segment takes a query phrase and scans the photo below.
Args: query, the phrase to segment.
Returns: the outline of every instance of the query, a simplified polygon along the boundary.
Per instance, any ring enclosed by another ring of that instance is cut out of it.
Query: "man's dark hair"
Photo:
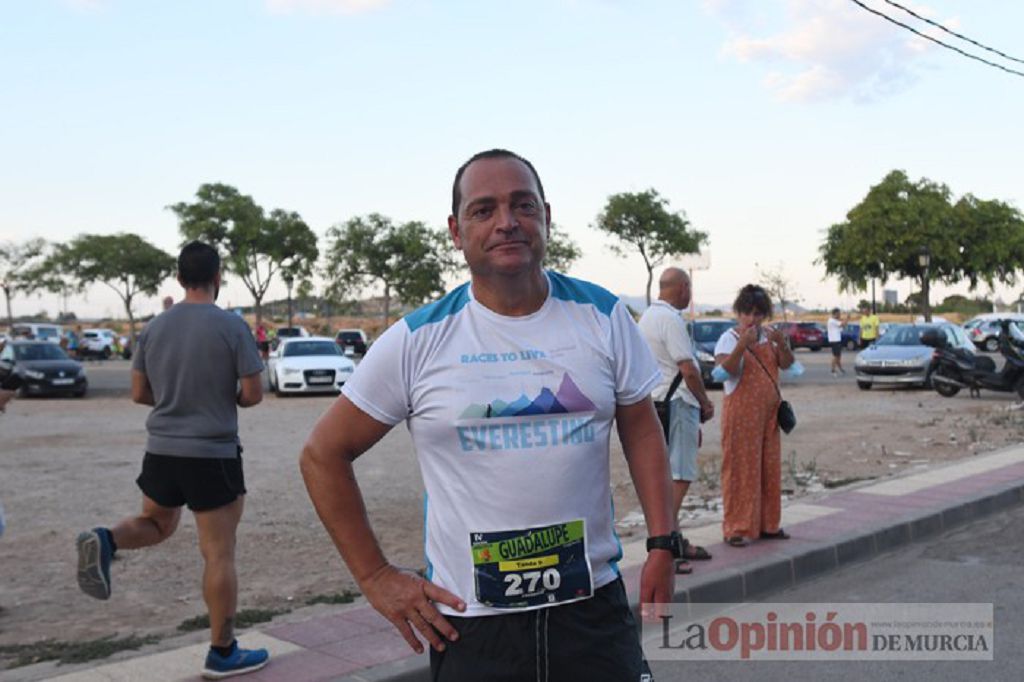
[[[481,159],[510,158],[515,159],[525,164],[532,174],[539,190],[541,201],[546,200],[542,183],[534,166],[526,159],[508,150],[497,148],[477,153],[460,166],[456,173],[452,190],[452,215],[458,218],[458,210],[462,198],[460,185],[462,177],[467,167],[476,161]]]
[[[203,242],[193,241],[183,247],[178,257],[177,264],[178,277],[182,285],[187,288],[204,288],[213,282],[220,269],[220,258],[215,248]]]
[[[759,312],[767,318],[771,318],[772,314],[772,302],[769,294],[763,287],[753,284],[749,284],[741,288],[733,305],[733,309],[737,314]]]

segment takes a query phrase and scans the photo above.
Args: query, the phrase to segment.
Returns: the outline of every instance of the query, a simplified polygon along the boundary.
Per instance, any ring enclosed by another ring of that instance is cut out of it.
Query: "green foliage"
[[[236,188],[220,183],[200,185],[193,203],[180,202],[169,207],[178,217],[180,231],[186,241],[200,240],[214,245],[222,254],[224,270],[237,274],[253,297],[256,309],[257,324],[262,321],[262,301],[277,271],[292,281],[312,276],[319,253],[316,235],[297,213],[275,208],[268,216],[251,196],[241,194]]]
[[[362,595],[358,592],[346,590],[340,593],[322,594],[309,597],[306,601],[306,605],[325,604],[349,604]]]
[[[237,612],[235,616],[235,626],[240,629],[250,627],[256,624],[267,622],[279,615],[289,613],[289,609],[244,609]],[[184,632],[206,629],[210,627],[209,614],[203,614],[192,618],[187,619],[178,625],[177,630]]]
[[[443,276],[456,268],[448,232],[432,229],[417,221],[396,225],[388,217],[375,213],[364,217],[355,217],[343,224],[332,227],[328,232],[328,247],[324,274],[328,281],[328,298],[342,302],[364,288],[380,284],[383,288],[385,325],[389,322],[391,297],[396,296],[405,304],[416,305],[444,292]]]
[[[870,189],[866,197],[848,212],[846,221],[831,226],[819,249],[819,262],[824,264],[828,275],[837,277],[842,291],[863,291],[872,277],[884,281],[892,276],[917,280],[925,287],[931,279],[953,284],[966,280],[972,289],[980,282],[1014,284],[1018,268],[1024,267],[1024,223],[1018,210],[1000,201],[982,201],[968,194],[952,205],[950,188],[925,178],[913,183],[903,171],[895,170]],[[918,260],[924,248],[931,256],[927,272]]]
[[[960,295],[949,295],[941,303],[936,306],[936,312],[953,313],[960,313],[966,316],[971,316],[992,311],[992,305],[991,301],[983,297],[970,298]]]
[[[136,235],[128,232],[111,235],[79,235],[67,244],[58,245],[47,258],[41,269],[47,273],[44,279],[48,286],[54,286],[61,279],[70,280],[78,290],[94,283],[102,283],[116,292],[123,302],[129,321],[133,342],[135,333],[132,306],[134,298],[140,294],[155,296],[159,287],[175,270],[175,258]]]
[[[582,251],[575,241],[565,235],[557,225],[552,223],[545,250],[544,267],[562,273],[569,273],[574,263],[582,257]]]
[[[650,304],[653,270],[671,256],[679,256],[698,252],[702,244],[707,244],[707,234],[691,228],[689,221],[682,212],[673,213],[668,210],[668,201],[660,197],[653,188],[643,192],[614,194],[609,197],[603,210],[597,217],[593,226],[618,240],[608,246],[618,256],[624,256],[631,252],[637,252],[643,260],[647,271],[646,303]]]
[[[107,657],[122,650],[136,650],[143,646],[157,642],[160,638],[154,635],[141,637],[134,635],[117,639],[113,634],[100,638],[79,642],[69,642],[45,640],[28,644],[0,645],[0,660],[10,660],[6,668],[13,668],[31,665],[41,662],[54,660],[61,664],[80,663]]]
[[[37,238],[20,243],[8,242],[0,243],[0,287],[3,291],[5,297],[8,325],[13,324],[13,316],[11,306],[11,300],[15,293],[30,293],[40,288],[37,267],[47,244],[44,240]]]

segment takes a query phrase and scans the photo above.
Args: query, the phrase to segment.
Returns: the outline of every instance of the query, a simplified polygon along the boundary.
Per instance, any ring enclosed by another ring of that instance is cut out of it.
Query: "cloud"
[[[381,8],[388,4],[391,0],[265,0],[267,8],[272,12],[281,13],[303,12],[317,14],[355,14],[373,11]]]
[[[746,0],[705,0],[704,9],[722,20],[732,33],[723,46],[723,54],[739,61],[760,64],[768,70],[763,83],[783,101],[807,101],[838,99],[871,100],[901,92],[914,84],[925,65],[922,58],[936,46],[858,7],[848,0],[786,0],[783,20],[765,12],[780,5]],[[864,0],[866,4],[936,37],[942,34],[940,30],[917,21],[878,0]],[[908,3],[916,12],[937,21],[932,10]],[[954,27],[957,22],[948,19],[943,25]]]

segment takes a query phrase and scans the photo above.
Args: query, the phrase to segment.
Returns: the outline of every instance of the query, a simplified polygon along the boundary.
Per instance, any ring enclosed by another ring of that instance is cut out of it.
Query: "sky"
[[[333,225],[370,212],[444,227],[454,171],[471,154],[494,146],[511,149],[531,160],[541,174],[555,223],[584,250],[572,273],[623,295],[643,295],[647,275],[639,256],[618,258],[592,224],[610,194],[655,189],[709,237],[707,269],[693,272],[696,302],[728,306],[738,289],[767,269],[779,270],[795,285],[804,306],[854,306],[866,293],[843,293],[815,262],[824,233],[893,168],[949,185],[952,191],[1024,206],[1019,137],[1024,81],[929,43],[843,0],[522,0],[516,3],[440,0],[182,0],[164,3],[122,0],[0,0],[0,241],[41,237],[58,243],[84,233],[134,232],[172,254],[182,242],[170,204],[192,199],[201,183],[224,181],[266,207],[297,211],[321,237]],[[905,4],[924,16],[1016,57],[1024,3],[931,0]],[[123,315],[118,296],[98,284],[68,303],[80,317]],[[61,309],[56,296],[14,298],[15,315]],[[140,299],[134,310],[141,315],[159,311],[159,297],[181,293],[170,279],[156,297]],[[221,292],[222,304],[249,305],[252,299],[237,279]],[[863,2],[950,40],[881,0]],[[933,300],[967,288],[936,286]],[[890,281],[903,299],[911,290],[910,282]],[[1006,300],[1016,299],[1020,286],[995,291]],[[284,285],[271,286],[270,298],[284,297]]]

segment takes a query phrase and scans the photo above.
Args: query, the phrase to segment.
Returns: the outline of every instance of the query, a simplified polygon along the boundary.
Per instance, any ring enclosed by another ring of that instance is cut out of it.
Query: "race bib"
[[[573,601],[590,597],[593,593],[593,583],[586,551],[586,533],[584,519],[535,528],[490,532],[474,532],[470,534],[477,602],[490,607],[515,609]]]

